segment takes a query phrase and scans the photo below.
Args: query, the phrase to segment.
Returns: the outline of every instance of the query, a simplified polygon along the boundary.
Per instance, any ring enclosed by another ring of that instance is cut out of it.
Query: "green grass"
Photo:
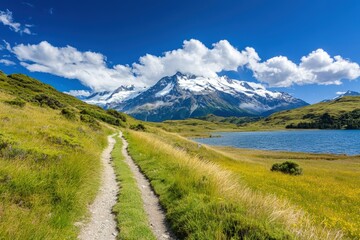
[[[322,223],[327,227],[336,229],[340,229],[351,239],[360,239],[360,216],[358,211],[360,207],[360,157],[351,157],[332,155],[324,155],[297,153],[275,152],[217,147],[216,149],[231,159],[227,160],[215,160],[223,167],[235,173],[253,189],[275,194],[290,201],[310,213],[313,220],[318,223]],[[285,160],[295,160],[303,169],[303,175],[295,177],[269,171],[272,165],[277,162],[287,161]]]
[[[117,203],[112,210],[115,212],[119,231],[118,239],[135,240],[149,240],[156,239],[149,226],[147,216],[143,208],[143,204],[140,191],[134,178],[133,175],[122,154],[122,140],[118,137],[116,137],[117,142],[116,143],[112,155],[115,170],[120,187],[120,190]]]
[[[87,214],[87,206],[95,196],[99,185],[99,174],[101,170],[100,155],[107,142],[105,136],[111,132],[103,128],[95,131],[86,124],[77,120],[71,121],[61,115],[60,110],[44,108],[31,104],[27,104],[21,108],[5,103],[14,97],[0,91],[0,212],[0,239],[76,239],[78,230],[73,224]]]
[[[149,122],[145,124],[155,127],[160,128],[166,131],[180,134],[186,137],[210,137],[214,136],[214,132],[238,131],[241,131],[240,127],[234,123],[215,121],[217,122],[213,122],[204,120],[196,119],[187,119],[183,120],[170,120],[159,123],[155,123]]]
[[[166,210],[168,219],[174,232],[181,238],[188,239],[291,239],[295,238],[304,239],[314,238],[323,239],[336,239],[338,233],[336,229],[332,231],[319,224],[315,224],[307,214],[297,207],[271,194],[259,192],[251,189],[241,180],[239,175],[214,162],[213,157],[219,157],[231,161],[231,159],[213,150],[203,148],[199,152],[197,145],[176,135],[156,130],[156,134],[152,133],[144,133],[129,131],[127,135],[130,153],[145,174],[151,181],[155,191],[160,197],[160,201]]]
[[[99,107],[94,105],[90,105],[72,96],[60,92],[50,86],[28,76],[21,74],[16,74],[6,75],[0,71],[0,91],[12,95],[17,98],[7,100],[7,103],[20,105],[27,102],[33,105],[52,108],[53,109],[65,109],[69,111],[73,110],[76,114],[83,113],[80,115],[93,118],[103,122],[117,126],[127,126],[127,120],[133,121],[132,118],[121,113],[113,114],[117,111],[106,111]]]
[[[242,149],[211,147],[203,146],[199,149],[198,144],[176,135],[158,131],[156,131],[157,137],[176,148],[184,150],[189,155],[203,159],[217,165],[222,169],[231,172],[240,184],[244,184],[254,191],[264,194],[274,194],[279,198],[288,201],[291,205],[301,209],[307,214],[311,222],[320,227],[325,227],[329,229],[342,230],[346,236],[352,239],[356,239],[360,238],[360,220],[358,212],[360,208],[360,157],[351,157],[336,155],[293,153],[262,151]],[[270,170],[273,163],[286,161],[288,160],[295,161],[303,170],[303,175],[299,176],[290,176],[285,174],[272,172]]]

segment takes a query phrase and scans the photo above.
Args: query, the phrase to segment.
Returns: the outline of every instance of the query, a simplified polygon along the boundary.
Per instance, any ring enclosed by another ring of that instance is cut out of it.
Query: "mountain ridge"
[[[159,80],[156,84],[149,88],[142,91],[134,88],[131,90],[126,89],[118,94],[127,96],[121,101],[113,101],[110,97],[112,93],[106,93],[106,100],[102,102],[102,106],[106,108],[111,108],[128,113],[134,117],[142,120],[151,121],[156,121],[184,119],[191,117],[195,117],[204,116],[208,114],[213,114],[226,117],[233,116],[239,117],[244,116],[266,116],[278,111],[285,110],[308,105],[309,104],[300,99],[295,98],[286,93],[269,91],[262,85],[255,83],[231,79],[225,76],[219,77],[204,77],[185,74],[179,72],[174,75],[165,77]],[[89,103],[96,103],[90,98],[84,100]]]

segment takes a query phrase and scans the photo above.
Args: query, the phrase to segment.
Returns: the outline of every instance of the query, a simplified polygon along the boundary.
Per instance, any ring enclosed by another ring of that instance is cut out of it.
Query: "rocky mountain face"
[[[148,89],[140,91],[139,89],[123,87],[112,93],[104,93],[94,94],[84,101],[91,103],[97,103],[107,108],[113,108],[117,110],[125,112],[139,119],[149,121],[160,121],[172,119],[182,119],[207,115],[212,114],[220,116],[265,116],[278,111],[296,108],[307,105],[304,101],[297,99],[286,93],[269,91],[261,85],[256,83],[234,80],[227,77],[215,77],[211,78],[195,76],[178,73],[173,76],[164,77],[153,86]]]

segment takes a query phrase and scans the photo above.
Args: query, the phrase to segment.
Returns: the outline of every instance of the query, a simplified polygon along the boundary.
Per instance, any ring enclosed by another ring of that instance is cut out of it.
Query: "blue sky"
[[[355,0],[349,1],[306,1],[231,1],[227,0],[217,1],[115,1],[85,1],[1,0],[0,7],[3,21],[0,25],[0,37],[3,48],[0,52],[0,68],[7,73],[25,73],[52,85],[61,91],[85,89],[89,91],[104,90],[118,85],[136,83],[151,85],[158,78],[177,69],[199,74],[220,75],[225,73],[234,78],[248,81],[261,82],[271,89],[288,92],[311,103],[334,97],[336,93],[348,90],[360,91],[359,73],[360,53],[360,2]],[[187,56],[197,59],[195,63],[183,61]],[[11,14],[12,23],[4,24],[4,15],[8,18]],[[163,52],[168,52],[169,56],[164,58]],[[169,52],[178,49],[177,54]],[[338,54],[341,58],[334,58]]]

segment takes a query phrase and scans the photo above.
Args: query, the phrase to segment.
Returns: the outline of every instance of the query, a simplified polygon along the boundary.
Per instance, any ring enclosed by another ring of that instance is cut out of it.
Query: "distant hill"
[[[318,129],[316,128],[325,129],[360,129],[360,96],[346,96],[332,101],[315,104],[296,109],[279,112],[274,114],[255,123],[248,124],[248,127],[273,129],[271,128],[289,128]]]
[[[228,123],[235,124],[239,126],[250,122],[254,122],[259,120],[262,118],[260,117],[225,117],[217,116],[213,114],[208,114],[208,115],[200,117],[195,118],[198,119],[215,123]]]

